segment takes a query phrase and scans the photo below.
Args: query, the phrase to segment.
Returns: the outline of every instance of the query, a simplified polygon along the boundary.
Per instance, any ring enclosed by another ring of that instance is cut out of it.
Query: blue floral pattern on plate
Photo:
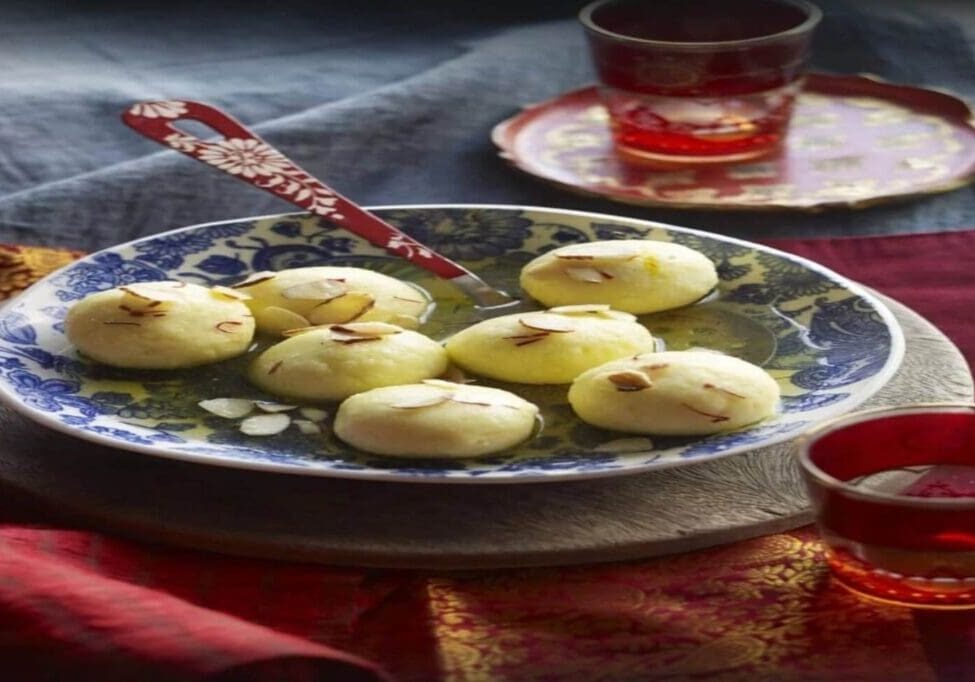
[[[817,421],[850,411],[877,391],[893,376],[903,355],[903,335],[891,312],[867,290],[816,264],[762,246],[699,231],[631,219],[551,209],[492,206],[413,206],[376,209],[383,217],[431,247],[462,262],[498,287],[516,292],[519,268],[534,256],[561,245],[595,239],[640,238],[673,241],[702,251],[717,264],[721,281],[715,293],[696,305],[643,317],[643,322],[672,349],[709,346],[762,365],[778,380],[784,396],[777,416],[746,429],[704,438],[661,438],[643,442],[590,427],[576,420],[565,402],[565,387],[505,386],[542,405],[545,426],[534,439],[511,451],[473,460],[434,460],[387,458],[353,451],[330,434],[308,435],[292,429],[274,436],[258,438],[241,435],[236,422],[205,413],[195,403],[212,396],[274,399],[251,388],[242,377],[247,357],[186,372],[126,372],[94,364],[77,355],[64,337],[63,322],[67,307],[88,294],[135,281],[177,279],[208,285],[236,282],[253,272],[332,263],[370,267],[427,288],[438,305],[423,331],[441,339],[472,321],[472,307],[459,290],[359,239],[326,220],[302,214],[261,217],[188,227],[101,251],[60,270],[29,289],[0,313],[0,399],[42,424],[101,444],[192,462],[299,474],[382,480],[438,482],[514,482],[571,479],[634,473],[726,456],[789,440]]]

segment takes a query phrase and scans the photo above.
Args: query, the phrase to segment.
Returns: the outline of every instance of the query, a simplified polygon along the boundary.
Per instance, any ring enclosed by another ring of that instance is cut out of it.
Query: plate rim
[[[449,472],[417,476],[393,471],[371,470],[302,468],[273,462],[224,459],[170,450],[162,446],[127,442],[89,431],[76,429],[55,419],[46,412],[28,405],[12,392],[6,382],[0,382],[0,403],[40,425],[73,438],[116,450],[128,451],[196,465],[204,465],[267,473],[300,476],[350,479],[371,482],[408,483],[450,485],[500,485],[542,483],[563,483],[600,478],[646,474],[672,468],[701,464],[737,454],[742,454],[797,439],[813,424],[796,432],[772,436],[756,447],[746,445],[701,457],[685,459],[675,458],[640,466],[567,472],[562,471],[501,476],[486,475],[478,476],[453,475]],[[628,222],[715,239],[766,252],[802,265],[840,283],[852,293],[870,302],[891,334],[891,352],[881,371],[871,378],[871,389],[847,403],[847,410],[852,411],[878,392],[899,371],[905,352],[905,337],[902,327],[886,304],[867,287],[810,259],[755,242],[697,228],[691,228],[658,221],[596,212],[531,205],[463,203],[374,204],[364,208],[377,211],[475,209],[554,213],[586,218]],[[189,230],[241,222],[251,222],[286,217],[313,215],[305,211],[295,211],[212,221],[175,228],[106,247],[90,253],[49,273],[29,287],[48,282],[64,271],[99,255],[146,241]],[[0,318],[6,315],[18,295],[0,307]]]

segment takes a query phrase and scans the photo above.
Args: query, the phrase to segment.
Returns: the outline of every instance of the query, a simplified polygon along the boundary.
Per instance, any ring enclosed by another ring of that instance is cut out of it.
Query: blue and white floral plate
[[[301,214],[260,217],[187,227],[101,251],[66,267],[30,288],[0,313],[0,396],[7,404],[45,426],[104,445],[192,462],[277,472],[388,481],[457,482],[553,481],[635,473],[722,457],[788,440],[818,421],[849,411],[880,389],[894,374],[904,353],[903,333],[889,310],[864,288],[814,263],[766,247],[698,231],[611,216],[539,208],[457,205],[389,207],[374,210],[416,238],[476,271],[493,284],[514,292],[522,264],[555,246],[594,239],[641,238],[674,241],[702,251],[717,264],[721,279],[717,292],[693,306],[642,318],[670,349],[713,348],[762,364],[779,382],[783,397],[779,415],[750,428],[711,437],[635,439],[589,427],[575,419],[565,400],[565,387],[507,386],[542,407],[544,426],[535,438],[512,451],[468,461],[388,459],[354,451],[326,432],[312,435],[293,428],[275,436],[244,436],[235,420],[219,418],[197,407],[200,400],[218,397],[273,399],[248,385],[242,376],[247,357],[191,371],[133,372],[98,366],[79,356],[63,336],[63,320],[69,305],[92,292],[144,280],[175,279],[205,284],[233,283],[256,271],[334,263],[373,268],[417,283],[432,294],[438,305],[424,331],[439,339],[471,322],[472,308],[460,291],[323,220]]]

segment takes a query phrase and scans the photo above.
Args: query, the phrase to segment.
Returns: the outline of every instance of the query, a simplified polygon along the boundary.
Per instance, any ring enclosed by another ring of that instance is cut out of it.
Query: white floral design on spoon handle
[[[473,273],[429,248],[342,196],[308,173],[234,119],[213,107],[199,102],[170,100],[136,103],[123,113],[122,118],[126,124],[144,136],[216,168],[331,221],[400,257],[455,283],[483,307],[511,304],[514,299],[490,286]],[[221,135],[221,139],[206,141],[179,129],[173,124],[182,120],[192,120],[205,124]]]

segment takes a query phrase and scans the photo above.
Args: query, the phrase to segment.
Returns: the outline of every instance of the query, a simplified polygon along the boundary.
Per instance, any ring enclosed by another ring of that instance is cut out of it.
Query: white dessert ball
[[[642,434],[673,435],[705,435],[739,428],[772,416],[776,410],[780,394],[777,382],[762,368],[741,359],[714,352],[674,351],[642,355],[608,363],[581,374],[571,385],[568,395],[569,403],[580,419],[595,426],[611,430]]]
[[[453,363],[462,369],[480,375],[504,381],[531,384],[566,384],[587,369],[617,358],[654,350],[655,341],[650,332],[631,314],[612,310],[606,305],[560,306],[544,311],[512,314],[485,320],[465,329],[448,339],[446,349]]]
[[[502,389],[432,380],[416,384],[384,387],[357,394],[344,401],[338,409],[333,427],[336,435],[345,442],[361,450],[382,455],[451,458],[472,457],[501,451],[527,440],[537,424],[538,406]]]
[[[704,297],[717,285],[718,277],[714,264],[702,253],[681,245],[668,242],[636,239],[600,241],[568,245],[548,252],[527,263],[521,271],[520,285],[527,294],[547,306],[594,303],[608,304],[614,309],[639,315],[687,305]]]
[[[413,383],[438,376],[446,370],[448,363],[446,351],[440,344],[419,333],[383,322],[364,322],[317,327],[302,331],[272,346],[259,355],[250,366],[248,374],[250,381],[262,389],[280,396],[310,400],[342,400],[353,394],[384,386]]]
[[[390,322],[405,328],[416,329],[432,303],[429,295],[416,287],[384,274],[362,268],[333,266],[319,266],[284,270],[277,272],[258,272],[232,287],[236,290],[247,293],[250,297],[248,305],[255,316],[258,332],[279,336],[285,330],[325,324],[376,321]]]
[[[254,319],[239,293],[220,287],[212,289],[199,285],[173,281],[135,283],[91,294],[74,304],[68,312],[65,326],[67,338],[83,354],[103,364],[125,368],[152,369],[171,369],[198,366],[240,355],[250,347],[255,329]]]

